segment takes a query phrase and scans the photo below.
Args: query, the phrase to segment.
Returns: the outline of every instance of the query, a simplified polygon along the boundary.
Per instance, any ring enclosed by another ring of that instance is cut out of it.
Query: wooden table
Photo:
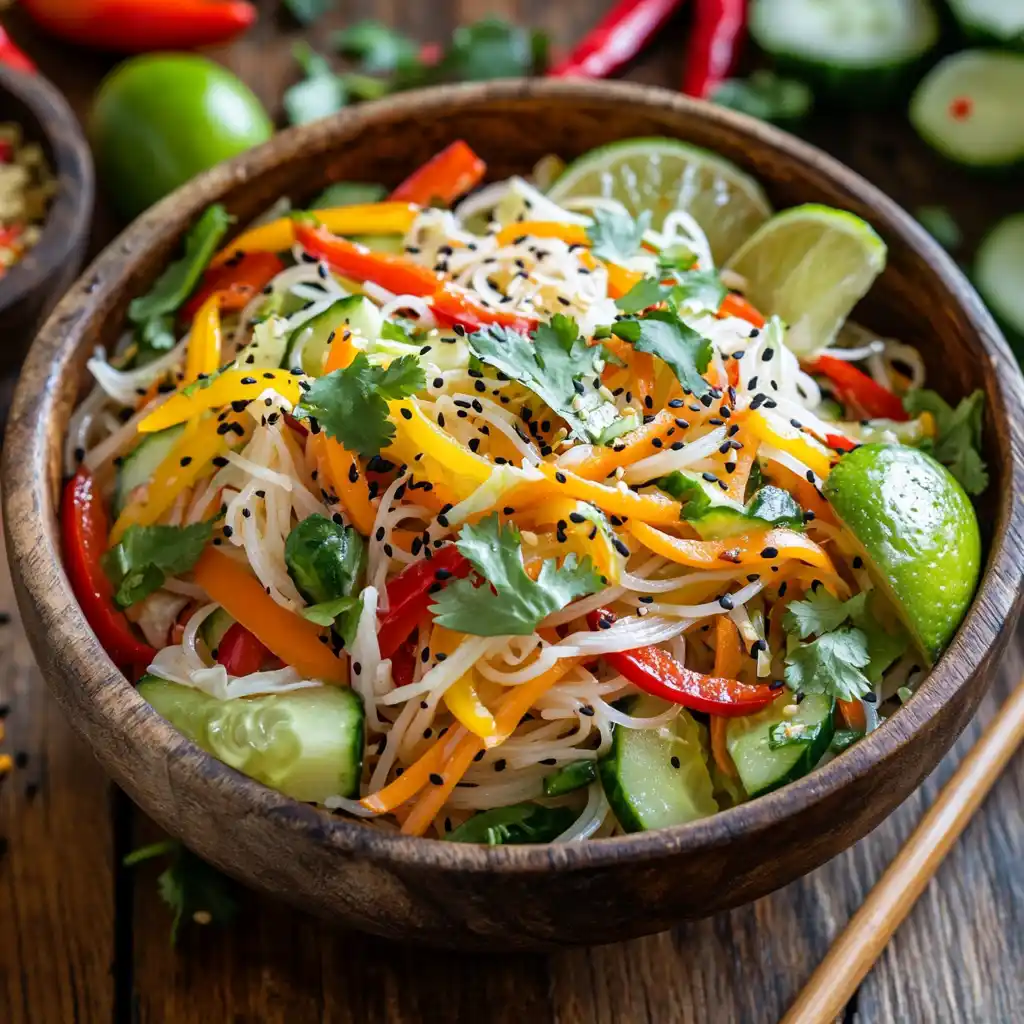
[[[176,953],[168,944],[169,915],[156,894],[153,868],[130,872],[118,866],[124,853],[154,836],[153,828],[107,780],[61,718],[34,669],[17,621],[4,566],[0,566],[0,609],[16,617],[0,630],[0,701],[9,705],[7,750],[17,753],[21,766],[0,791],[0,1020],[9,1024],[284,1022],[489,1022],[493,1024],[658,1024],[775,1022],[1024,667],[1021,643],[1007,657],[1002,676],[958,746],[918,793],[873,834],[827,866],[756,904],[647,939],[551,955],[471,956],[407,948],[332,928],[253,894],[244,894],[240,920],[228,932],[193,928]],[[843,1017],[843,1021],[990,1024],[1024,1020],[1024,759],[1019,755]],[[934,160],[896,115],[818,118],[806,134],[881,185],[909,208],[941,201],[952,208],[972,244],[999,213],[1024,207],[1024,192],[1015,183],[976,182]],[[493,12],[544,27],[563,45],[576,38],[612,0],[452,0],[338,2],[336,11],[306,35],[324,45],[329,30],[357,17],[378,16],[425,40],[443,38],[454,24]],[[248,81],[275,112],[282,88],[294,75],[288,50],[300,33],[266,1],[260,23],[244,40],[216,54]],[[42,40],[15,11],[6,24],[83,115],[109,59]],[[628,77],[668,85],[676,83],[685,29],[681,22],[666,29],[657,46]],[[100,210],[95,241],[99,248],[116,225]]]

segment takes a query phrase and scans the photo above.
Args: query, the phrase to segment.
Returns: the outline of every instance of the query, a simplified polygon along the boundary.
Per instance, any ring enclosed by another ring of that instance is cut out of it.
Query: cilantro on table
[[[315,419],[323,430],[349,450],[369,458],[391,444],[395,434],[395,428],[388,418],[388,401],[409,397],[427,386],[424,371],[417,357],[411,355],[396,358],[386,368],[371,365],[364,353],[358,353],[349,366],[313,380],[293,414],[298,418]]]
[[[237,913],[237,904],[231,893],[231,883],[226,877],[192,853],[180,841],[169,839],[133,851],[124,858],[123,863],[126,867],[132,867],[156,858],[169,857],[171,862],[157,878],[159,894],[174,913],[170,935],[172,945],[176,945],[182,925],[190,921],[200,924],[226,925]]]
[[[596,258],[619,264],[626,263],[639,252],[645,231],[649,228],[652,216],[651,211],[645,210],[635,219],[627,213],[594,209],[593,214],[593,222],[585,229],[591,244],[591,252]]]
[[[959,225],[948,208],[940,205],[931,205],[917,208],[914,212],[915,217],[924,228],[947,250],[953,250],[959,247],[963,240],[963,234]]]
[[[168,575],[173,576],[190,570],[198,560],[212,535],[213,521],[206,521],[183,527],[160,525],[147,526],[133,525],[128,527],[119,543],[102,557],[102,566],[114,588],[114,601],[118,606],[125,608],[137,603],[161,587]]]
[[[294,19],[301,25],[309,26],[331,10],[334,4],[334,0],[284,0],[284,5]]]
[[[335,113],[347,104],[348,94],[345,84],[339,76],[335,74],[328,59],[315,51],[306,42],[298,42],[293,48],[293,56],[300,66],[305,77],[286,90],[282,101],[289,123],[293,125],[303,124]]]
[[[711,342],[683,322],[677,313],[669,309],[652,310],[642,317],[617,320],[610,328],[612,334],[630,343],[638,351],[655,355],[668,364],[684,389],[699,398],[712,390],[703,375],[711,361],[713,350]]]
[[[946,466],[968,494],[975,495],[981,494],[988,487],[989,477],[986,465],[979,453],[982,441],[984,394],[980,389],[960,401],[954,410],[937,392],[926,389],[917,389],[907,393],[903,399],[904,408],[912,416],[927,412],[934,416],[936,423],[936,438],[921,444],[921,448],[929,452],[941,463]]]
[[[574,553],[567,554],[560,568],[554,558],[545,560],[536,580],[531,579],[525,569],[519,529],[511,522],[502,527],[495,512],[475,525],[467,524],[461,528],[457,547],[484,580],[459,579],[440,591],[430,609],[437,623],[447,628],[479,636],[530,635],[545,617],[580,597],[596,592],[603,584],[589,556],[579,563]]]
[[[802,81],[780,76],[767,69],[754,71],[747,79],[727,79],[718,86],[710,97],[712,102],[766,121],[783,124],[791,124],[805,118],[812,110],[814,103],[813,91]]]
[[[532,340],[524,334],[498,325],[490,325],[466,338],[471,351],[479,359],[535,392],[550,409],[566,421],[573,435],[584,440],[595,440],[608,424],[601,414],[605,406],[614,411],[614,406],[603,399],[594,384],[599,378],[598,364],[603,357],[601,346],[590,346],[580,335],[578,324],[573,318],[557,313],[549,323],[541,324],[536,330]]]

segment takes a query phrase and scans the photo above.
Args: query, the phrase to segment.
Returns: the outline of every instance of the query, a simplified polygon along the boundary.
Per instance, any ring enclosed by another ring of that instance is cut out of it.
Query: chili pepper
[[[908,416],[899,397],[849,362],[822,354],[809,364],[808,369],[813,373],[821,373],[829,379],[841,401],[854,407],[865,418],[879,418],[906,421]]]
[[[244,676],[260,671],[267,659],[273,657],[272,653],[250,632],[237,621],[229,627],[218,644],[216,659],[232,676]]]
[[[661,648],[653,646],[626,651],[602,654],[609,666],[646,693],[700,712],[729,717],[751,714],[766,707],[776,699],[777,694],[767,685],[750,686],[733,679],[705,675],[687,668]],[[605,607],[586,616],[591,629],[605,628],[616,620],[616,615]]]
[[[695,18],[685,61],[682,88],[684,94],[704,99],[710,98],[717,86],[732,75],[738,60],[747,24],[747,0],[696,0]]]
[[[157,654],[154,649],[136,637],[128,620],[114,605],[112,587],[101,566],[101,558],[107,548],[108,522],[91,474],[84,466],[66,484],[61,509],[61,530],[66,570],[74,593],[90,626],[112,660],[122,668],[148,665]]]
[[[12,41],[5,30],[0,25],[0,63],[14,70],[30,74],[34,74],[37,70],[35,63]]]
[[[605,78],[615,73],[640,53],[674,12],[683,5],[684,0],[620,0],[595,27],[580,42],[568,57],[550,70],[549,75],[553,77],[576,77]]]
[[[220,292],[218,308],[222,311],[240,310],[285,267],[282,260],[272,252],[243,252],[237,259],[212,264],[205,272],[194,293],[181,309],[180,316],[184,322],[190,323],[202,305],[211,294]]]
[[[39,26],[57,36],[73,43],[121,52],[135,53],[157,50],[187,49],[226,42],[251,26],[257,18],[256,7],[242,0],[87,0],[21,0],[21,5]]]
[[[432,557],[411,564],[387,584],[388,609],[380,618],[378,628],[378,643],[382,660],[390,658],[399,648],[426,613],[435,591],[435,585],[442,586],[446,579],[466,577],[472,566],[455,545],[446,545],[434,552]]]
[[[425,206],[438,203],[447,206],[479,184],[486,171],[486,164],[463,140],[457,140],[430,159],[396,187],[389,197],[391,201],[415,203]]]

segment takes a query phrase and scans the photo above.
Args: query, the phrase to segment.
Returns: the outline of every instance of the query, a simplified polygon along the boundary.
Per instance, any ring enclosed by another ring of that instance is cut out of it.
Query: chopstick
[[[950,779],[907,842],[844,929],[793,1004],[780,1024],[830,1024],[841,1012],[912,907],[1020,744],[1024,741],[1024,680],[1021,681]]]

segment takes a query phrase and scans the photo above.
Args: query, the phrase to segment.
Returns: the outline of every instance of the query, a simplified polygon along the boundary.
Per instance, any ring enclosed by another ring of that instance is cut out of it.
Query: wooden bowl
[[[29,354],[9,426],[4,495],[9,553],[24,618],[45,676],[72,723],[119,785],[162,826],[227,873],[313,912],[366,931],[438,945],[480,948],[538,947],[612,941],[664,929],[678,920],[711,914],[764,895],[847,848],[889,814],[937,764],[978,706],[1019,609],[1024,528],[1024,381],[994,322],[957,268],[916,222],[870,185],[822,153],[769,126],[662,90],[623,84],[515,81],[409,93],[282,134],[271,142],[194,180],[138,220],[98,258],[49,319]],[[385,834],[316,810],[255,783],[199,750],[150,709],[112,664],[87,625],[61,568],[56,515],[61,479],[61,438],[84,381],[84,360],[95,345],[115,339],[128,303],[157,277],[185,230],[208,203],[221,200],[243,223],[284,193],[302,202],[332,180],[347,178],[393,184],[440,147],[461,136],[487,159],[493,178],[526,171],[548,151],[570,157],[617,138],[662,134],[683,138],[727,156],[757,176],[780,207],[813,200],[851,210],[872,222],[891,246],[888,268],[859,315],[874,326],[921,345],[933,384],[953,399],[979,386],[987,393],[985,452],[993,477],[980,516],[987,529],[987,566],[976,600],[952,645],[916,695],[877,731],[819,771],[771,795],[687,826],[579,844],[487,848]]]
[[[0,321],[4,326],[4,342],[0,350],[0,378],[15,374],[39,324],[78,275],[86,249],[94,199],[94,179],[91,155],[76,118],[60,93],[44,77],[13,71],[0,64],[0,122],[14,121],[22,126],[26,140],[40,143],[59,185],[37,244],[0,279]]]

